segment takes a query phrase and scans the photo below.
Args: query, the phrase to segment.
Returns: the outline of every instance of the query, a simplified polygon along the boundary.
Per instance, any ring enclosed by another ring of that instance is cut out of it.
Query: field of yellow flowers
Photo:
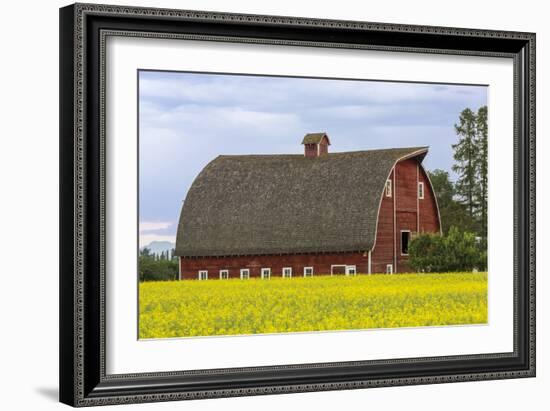
[[[158,338],[292,332],[355,329],[470,324],[487,323],[487,273],[446,273],[440,274],[360,275],[352,277],[318,276],[312,278],[229,280],[144,282],[139,284],[139,328],[140,338]]]

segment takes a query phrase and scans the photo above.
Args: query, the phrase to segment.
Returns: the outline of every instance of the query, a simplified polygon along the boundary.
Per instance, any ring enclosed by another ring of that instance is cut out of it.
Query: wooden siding
[[[376,240],[374,248],[371,255],[371,273],[386,273],[386,264],[394,264],[394,221],[393,180],[394,176],[392,171],[389,178],[392,183],[392,197],[386,197],[385,186],[380,206],[377,229]]]
[[[198,279],[198,270],[208,270],[208,279],[219,279],[219,270],[229,270],[229,278],[240,278],[240,269],[245,268],[250,269],[250,278],[260,277],[261,268],[271,268],[271,277],[281,277],[283,267],[292,267],[292,277],[303,277],[303,267],[313,267],[314,275],[331,274],[331,265],[355,265],[358,273],[368,273],[368,253],[327,253],[325,254],[268,255],[262,256],[242,256],[228,257],[180,258],[181,279]]]
[[[307,157],[317,157],[317,145],[315,144],[305,144],[304,147],[304,155]]]
[[[320,143],[319,151],[319,155],[324,155],[328,154],[328,142],[329,144],[327,137],[325,136]]]
[[[398,162],[390,174],[390,180],[392,180],[392,198],[383,196],[379,213],[375,246],[372,252],[371,273],[377,273],[386,272],[386,266],[392,263],[394,273],[411,272],[408,255],[403,255],[401,248],[401,231],[411,231],[411,237],[418,232],[440,232],[440,222],[434,192],[423,168],[416,159],[412,158]],[[424,199],[418,199],[418,182],[424,183]]]
[[[424,199],[419,201],[419,232],[433,232],[437,233],[441,231],[441,223],[439,217],[435,194],[423,168],[419,167],[420,171],[419,176],[419,180],[424,183]]]
[[[397,264],[394,268],[394,272],[398,273],[411,271],[408,263],[409,255],[403,255],[401,244],[401,231],[410,231],[412,235],[417,232],[418,206],[418,162],[415,158],[398,162],[395,168],[396,176],[396,186],[395,190],[396,202],[396,257]]]
[[[317,157],[319,156],[328,154],[328,146],[329,142],[326,136],[322,138],[322,139],[318,144],[314,143],[310,144],[304,144],[304,155],[307,157]]]

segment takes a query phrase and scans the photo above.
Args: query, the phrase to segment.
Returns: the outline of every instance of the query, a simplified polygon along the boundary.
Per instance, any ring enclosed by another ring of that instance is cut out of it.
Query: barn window
[[[346,275],[351,276],[357,275],[356,274],[356,266],[354,265],[352,266],[346,266]]]
[[[389,274],[393,274],[393,264],[387,264],[386,267],[386,273]]]
[[[420,199],[424,199],[424,184],[423,182],[419,182],[418,185],[418,198]]]
[[[201,280],[207,280],[208,278],[208,271],[206,270],[200,270],[198,273],[198,279]]]
[[[250,277],[250,270],[248,269],[240,269],[240,278],[243,279],[249,279]]]
[[[227,270],[220,270],[219,275],[220,279],[228,279],[229,277],[229,271]]]
[[[402,230],[401,233],[401,255],[408,255],[409,251],[409,244],[411,232],[407,230]]]
[[[313,275],[313,267],[304,267],[304,277],[312,277]]]
[[[292,276],[292,268],[290,267],[284,267],[282,271],[282,277],[285,278],[291,278]]]
[[[386,197],[391,197],[392,195],[392,182],[389,178],[386,182],[385,189],[385,193]]]
[[[269,279],[271,274],[271,269],[269,268],[262,268],[261,271],[261,278],[264,279]]]

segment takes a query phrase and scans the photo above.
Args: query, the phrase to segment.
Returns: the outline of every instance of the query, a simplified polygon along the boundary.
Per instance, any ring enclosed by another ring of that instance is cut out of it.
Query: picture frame
[[[73,406],[84,406],[346,389],[529,377],[535,377],[535,33],[299,18],[87,4],[75,4],[60,9],[60,401]],[[509,352],[480,353],[391,359],[383,358],[337,362],[298,363],[230,368],[189,369],[152,372],[108,374],[106,364],[107,349],[106,259],[109,253],[105,243],[109,220],[105,205],[106,195],[106,117],[105,96],[109,86],[108,72],[105,68],[106,41],[109,36],[135,38],[207,41],[218,41],[233,44],[261,44],[294,47],[312,47],[345,50],[370,50],[388,53],[421,53],[430,55],[469,56],[511,60],[513,65],[513,194],[513,271],[513,350]]]

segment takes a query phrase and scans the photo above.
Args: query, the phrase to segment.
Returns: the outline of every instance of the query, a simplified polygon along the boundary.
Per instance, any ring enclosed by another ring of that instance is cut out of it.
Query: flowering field
[[[140,338],[156,338],[291,332],[311,331],[468,324],[487,323],[487,273],[446,273],[440,274],[361,275],[353,277],[316,276],[312,278],[232,280],[144,282],[139,284],[139,326]]]

